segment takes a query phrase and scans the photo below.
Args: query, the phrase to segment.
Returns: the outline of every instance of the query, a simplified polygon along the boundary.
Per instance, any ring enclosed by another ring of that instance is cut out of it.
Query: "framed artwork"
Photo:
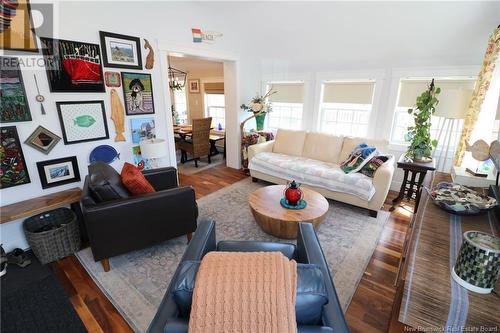
[[[2,1],[1,14],[2,19],[0,22],[0,49],[15,50],[29,52],[38,52],[37,42],[35,36],[31,14],[31,8],[29,0],[19,0],[15,1]]]
[[[38,126],[32,134],[28,138],[25,142],[27,145],[45,154],[49,154],[50,152],[60,140],[61,138],[57,135],[42,126]]]
[[[42,51],[46,64],[46,71],[51,92],[105,92],[99,45],[75,41],[62,40],[47,38],[40,38],[42,45]]]
[[[131,119],[131,124],[132,142],[136,144],[143,140],[148,139],[152,139],[156,138],[155,125],[155,121],[153,117],[149,117],[147,118],[141,118]]]
[[[122,79],[122,87],[124,95],[126,115],[130,115],[155,114],[154,106],[151,76],[150,74],[123,72],[121,73]]]
[[[188,80],[189,88],[189,92],[192,93],[200,93],[200,80],[198,79],[194,79],[192,80]]]
[[[69,157],[56,159],[37,162],[37,167],[43,190],[44,189],[49,188],[66,184],[80,181],[80,175],[76,156]]]
[[[100,41],[103,54],[103,62],[105,67],[109,67],[131,69],[142,69],[142,59],[141,54],[140,39],[136,37],[101,31],[100,32]]]
[[[134,146],[132,147],[132,151],[134,162],[134,164],[141,170],[143,170],[145,167],[146,162],[141,153],[140,146]]]
[[[105,83],[107,87],[120,87],[121,85],[121,80],[120,73],[116,72],[107,71],[104,73],[105,77]]]
[[[11,187],[24,184],[30,183],[30,179],[22,149],[19,139],[16,126],[0,127],[0,167],[1,171],[0,176],[0,189]]]
[[[1,98],[0,109],[0,122],[15,122],[30,121],[32,120],[21,72],[19,66],[19,62],[17,58],[11,57],[0,57],[0,94]]]
[[[73,144],[83,142],[108,139],[109,135],[103,101],[74,101],[68,102],[56,102],[60,122],[63,135],[64,144]]]

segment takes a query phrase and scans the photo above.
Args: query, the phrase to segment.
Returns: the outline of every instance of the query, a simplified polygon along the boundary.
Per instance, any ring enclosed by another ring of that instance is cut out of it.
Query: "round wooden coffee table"
[[[316,229],[323,221],[329,208],[328,201],[320,194],[312,190],[305,188],[300,188],[303,192],[303,197],[307,203],[307,207],[300,210],[287,209],[281,206],[280,199],[283,197],[284,185],[273,185],[258,189],[249,195],[249,204],[254,217],[257,223],[263,231],[279,238],[289,239],[293,239],[297,237],[298,227],[298,222],[307,222],[312,223]]]

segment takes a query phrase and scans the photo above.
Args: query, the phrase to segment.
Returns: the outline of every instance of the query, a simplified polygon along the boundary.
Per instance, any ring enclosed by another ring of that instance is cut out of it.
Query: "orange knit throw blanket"
[[[297,277],[297,265],[294,260],[290,260],[279,252],[210,252],[203,258],[196,277],[189,323],[189,333],[250,332],[271,332],[276,333],[297,332],[295,309],[295,304]]]

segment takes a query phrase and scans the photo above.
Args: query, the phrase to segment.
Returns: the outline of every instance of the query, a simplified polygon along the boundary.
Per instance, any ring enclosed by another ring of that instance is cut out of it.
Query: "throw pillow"
[[[134,195],[156,192],[152,185],[148,182],[140,170],[135,166],[131,164],[126,162],[123,167],[121,172],[121,176],[122,182],[127,189]]]
[[[364,143],[362,143],[357,145],[353,151],[352,151],[347,159],[341,163],[341,169],[347,174],[359,171],[364,165],[370,161],[372,157],[374,157],[377,153],[376,147],[371,147]]]
[[[376,171],[383,164],[389,160],[388,156],[379,155],[381,156],[376,156],[371,159],[368,163],[363,166],[359,172],[369,177],[373,178]]]

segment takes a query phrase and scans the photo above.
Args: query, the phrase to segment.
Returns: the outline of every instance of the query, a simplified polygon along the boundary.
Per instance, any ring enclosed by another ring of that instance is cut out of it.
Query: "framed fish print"
[[[14,57],[0,57],[0,94],[1,98],[0,109],[0,122],[14,122],[31,121],[32,119],[26,94],[22,76],[19,66],[19,60]]]
[[[100,41],[103,54],[103,62],[105,67],[109,67],[129,69],[142,69],[142,61],[140,39],[136,37],[123,35],[109,32],[100,31]]]
[[[4,1],[2,0],[0,27],[0,49],[13,50],[28,52],[38,52],[38,48],[33,26],[34,27],[31,14],[31,8],[29,0]]]
[[[73,41],[45,38],[40,38],[42,46],[42,51],[46,65],[46,71],[51,92],[105,92],[105,90],[99,45],[95,44]]]
[[[37,167],[42,187],[44,189],[62,185],[74,182],[78,182],[81,180],[76,156],[69,157],[56,159],[37,162]]]
[[[49,154],[50,152],[60,140],[61,138],[57,135],[42,126],[38,126],[32,134],[28,138],[25,142],[27,145],[45,154]]]
[[[104,101],[86,101],[56,102],[60,123],[63,135],[64,144],[74,144],[84,142],[100,140],[109,138],[109,135],[104,106]]]
[[[19,139],[16,126],[0,127],[0,167],[1,171],[0,176],[0,189],[16,186],[24,184],[30,183],[30,179],[22,149]]]
[[[124,95],[126,115],[134,115],[155,114],[152,87],[151,75],[149,74],[125,72],[121,72],[122,82],[122,87]]]

